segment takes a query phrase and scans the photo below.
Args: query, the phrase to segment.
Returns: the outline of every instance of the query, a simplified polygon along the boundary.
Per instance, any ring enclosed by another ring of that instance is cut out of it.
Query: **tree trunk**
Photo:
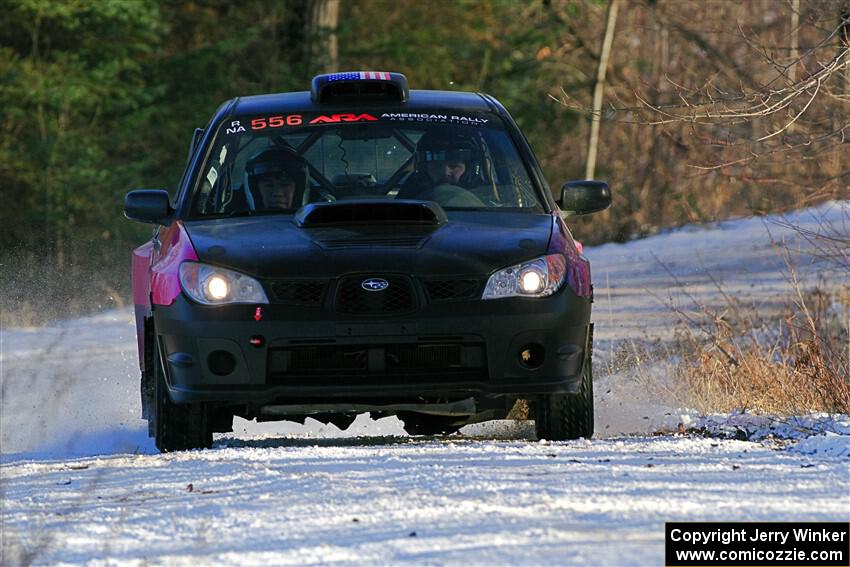
[[[589,139],[585,175],[585,179],[593,179],[595,168],[604,89],[604,85],[611,48],[614,36],[619,0],[610,0],[605,34],[598,67],[593,99],[593,112]]]
[[[850,0],[846,0],[840,14],[840,23],[841,27],[840,32],[841,46],[845,49],[850,49]],[[845,80],[845,93],[850,95],[850,65],[847,65],[844,70]]]
[[[307,20],[307,36],[311,45],[310,54],[310,67],[317,73],[326,73],[338,71],[338,44],[336,32],[338,27],[339,7],[339,0],[311,0],[309,7],[309,16]]]
[[[645,166],[641,174],[637,192],[638,198],[635,208],[644,212],[640,215],[641,223],[653,226],[661,226],[663,222],[663,212],[664,192],[658,183],[657,170],[664,168],[659,166],[659,162],[667,153],[660,150],[662,143],[659,126],[652,124],[648,144],[645,139],[637,141],[643,147],[648,147],[648,152],[645,156]],[[654,18],[656,46],[651,79],[657,90],[657,99],[652,102],[657,105],[663,100],[668,83],[664,78],[668,68],[669,58],[669,48],[668,44],[669,34],[663,23]]]
[[[791,12],[791,42],[790,57],[791,63],[788,72],[789,81],[793,84],[796,80],[797,61],[799,58],[799,22],[800,0],[792,0]]]

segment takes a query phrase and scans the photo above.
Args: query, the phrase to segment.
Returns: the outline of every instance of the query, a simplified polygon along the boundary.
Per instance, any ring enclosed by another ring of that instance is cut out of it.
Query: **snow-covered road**
[[[214,450],[157,456],[139,417],[137,356],[131,313],[116,311],[36,329],[2,329],[0,336],[0,467],[2,518],[0,563],[71,564],[360,564],[364,563],[662,565],[664,520],[850,520],[850,418],[820,416],[803,424],[778,425],[774,433],[804,439],[800,442],[742,441],[672,435],[679,422],[692,425],[711,423],[693,412],[647,398],[621,375],[598,372],[596,439],[554,444],[534,441],[530,424],[491,423],[464,428],[464,435],[438,439],[407,437],[395,417],[374,421],[363,415],[345,432],[308,420],[307,424],[258,425],[237,420],[235,434],[217,439]],[[790,242],[803,279],[841,285],[840,274],[815,263],[791,231],[759,218],[681,230],[624,245],[608,245],[587,250],[595,272],[598,367],[605,367],[614,339],[669,339],[673,317],[663,303],[667,297],[685,306],[692,296],[709,304],[720,299],[712,278],[741,299],[768,307],[789,287],[771,238]],[[850,202],[828,204],[790,219],[812,229],[824,218],[850,233]],[[745,428],[767,430],[767,422],[751,416],[715,416],[713,430]],[[811,435],[811,429],[836,431],[830,435]]]
[[[324,440],[277,439],[239,442],[210,451],[155,456],[129,455],[21,464],[5,469],[4,532],[19,545],[25,542],[36,563],[82,563],[101,560],[168,565],[294,565],[339,563],[384,565],[410,561],[427,564],[528,565],[662,565],[663,522],[677,520],[838,520],[847,517],[847,461],[838,459],[817,459],[748,442],[690,438],[655,437],[552,443],[502,441],[380,439]]]

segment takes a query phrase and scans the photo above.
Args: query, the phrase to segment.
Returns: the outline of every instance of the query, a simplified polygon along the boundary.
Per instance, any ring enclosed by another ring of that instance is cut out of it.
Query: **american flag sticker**
[[[359,75],[361,80],[369,79],[370,80],[382,80],[386,81],[390,80],[390,74],[386,72],[379,72],[372,71],[368,72],[360,72]]]
[[[327,76],[327,82],[338,81],[365,80],[380,80],[387,81],[391,80],[390,73],[386,72],[380,72],[371,71],[367,72],[348,72],[331,74]]]

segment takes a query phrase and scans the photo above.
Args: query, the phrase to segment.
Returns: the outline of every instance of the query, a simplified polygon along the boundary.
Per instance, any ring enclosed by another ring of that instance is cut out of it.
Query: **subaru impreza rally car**
[[[210,447],[213,432],[231,431],[233,416],[262,420],[304,420],[307,416],[345,428],[358,413],[398,416],[413,434],[446,433],[472,422],[505,417],[519,398],[528,401],[540,437],[559,440],[593,435],[591,287],[589,266],[561,217],[608,208],[611,197],[605,182],[567,182],[554,200],[530,146],[504,107],[489,94],[409,90],[405,76],[396,73],[360,72],[315,76],[310,91],[243,97],[227,101],[193,137],[185,172],[173,202],[165,190],[135,190],[125,196],[126,217],[155,225],[151,240],[133,252],[132,277],[140,361],[142,411],[160,451]]]

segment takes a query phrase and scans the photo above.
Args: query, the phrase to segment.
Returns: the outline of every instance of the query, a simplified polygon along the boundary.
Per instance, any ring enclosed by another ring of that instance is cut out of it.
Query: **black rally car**
[[[611,203],[607,184],[591,181],[566,183],[555,201],[527,141],[503,106],[488,94],[409,90],[403,74],[359,71],[314,77],[311,91],[236,98],[221,105],[206,128],[195,132],[179,191],[173,202],[163,190],[136,190],[125,196],[126,217],[156,225],[151,240],[133,252],[133,285],[140,359],[143,414],[160,451],[210,446],[213,432],[230,431],[233,415],[267,420],[315,418],[344,428],[361,412],[399,416],[411,434],[450,432],[467,423],[504,417],[518,399],[528,400],[541,437],[557,440],[591,436],[593,431],[591,288],[589,267],[558,212],[582,214],[603,210]]]

